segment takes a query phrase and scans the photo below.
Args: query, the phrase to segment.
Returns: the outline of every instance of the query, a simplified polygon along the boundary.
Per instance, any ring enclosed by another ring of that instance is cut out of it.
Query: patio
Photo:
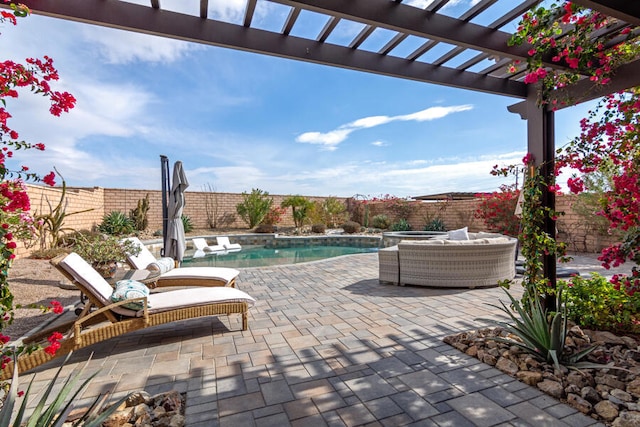
[[[98,394],[113,390],[117,396],[143,389],[152,394],[173,390],[186,393],[186,425],[191,427],[230,426],[299,426],[408,425],[493,426],[497,425],[574,426],[602,425],[574,409],[443,343],[442,337],[480,327],[475,318],[496,316],[497,311],[487,305],[505,297],[502,289],[432,289],[421,287],[399,287],[378,283],[377,254],[359,254],[299,265],[242,269],[237,286],[255,297],[259,303],[250,311],[248,332],[239,331],[239,318],[205,318],[133,333],[95,345],[74,354],[65,371],[85,362],[93,351],[89,373],[101,368],[101,374],[91,382],[78,404],[87,403]],[[20,378],[23,385],[35,376],[34,389],[40,390],[50,380],[61,363],[60,358]],[[583,257],[576,266],[594,270],[593,257]]]

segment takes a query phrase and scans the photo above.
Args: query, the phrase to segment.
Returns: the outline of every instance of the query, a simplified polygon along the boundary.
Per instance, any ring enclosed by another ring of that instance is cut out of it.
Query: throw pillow
[[[159,271],[161,275],[171,270],[175,267],[175,263],[173,259],[169,257],[163,257],[148,265],[146,269],[150,271]]]
[[[448,239],[451,240],[469,240],[468,231],[468,227],[464,227],[464,228],[449,231],[448,234]]]
[[[133,280],[121,280],[116,283],[115,289],[110,298],[112,302],[119,302],[124,300],[145,297],[149,297],[149,290],[147,286],[140,282]],[[135,310],[140,310],[144,308],[144,301],[135,301],[123,305],[123,307]]]

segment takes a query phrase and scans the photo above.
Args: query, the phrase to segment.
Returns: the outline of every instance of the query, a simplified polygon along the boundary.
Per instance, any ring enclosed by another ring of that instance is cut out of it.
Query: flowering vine
[[[629,25],[595,11],[578,6],[568,1],[547,7],[537,7],[524,15],[510,43],[516,45],[526,42],[531,45],[526,67],[525,83],[540,84],[539,103],[555,107],[572,104],[576,101],[568,98],[566,88],[586,77],[597,86],[609,83],[617,68],[640,57],[640,28]],[[556,175],[564,168],[569,167],[583,174],[604,170],[613,171],[611,188],[600,201],[602,209],[597,213],[608,220],[611,229],[621,229],[625,234],[621,242],[604,249],[599,258],[605,267],[618,266],[627,261],[634,262],[631,275],[615,275],[611,280],[615,287],[631,295],[640,289],[640,178],[640,87],[606,96],[581,124],[581,134],[557,152]],[[586,190],[582,176],[574,175],[566,181],[570,192],[577,194]],[[538,185],[525,190],[525,210],[536,210],[534,192]],[[512,64],[511,71],[518,71],[519,64]],[[548,183],[550,191],[559,188],[554,184]],[[558,64],[558,67],[545,67],[550,62]],[[539,236],[528,234],[536,242]]]
[[[526,67],[525,83],[541,83],[540,103],[555,106],[571,104],[573,100],[567,99],[565,89],[585,77],[598,85],[604,85],[608,83],[618,67],[635,59],[640,55],[638,28],[630,26],[618,27],[619,21],[602,13],[581,7],[571,2],[564,2],[560,5],[555,3],[548,8],[540,6],[523,15],[516,32],[510,40],[510,45],[520,45],[526,42],[530,45]],[[520,63],[514,63],[508,68],[512,72],[519,72]],[[558,64],[553,68],[546,66],[544,62]]]
[[[51,102],[49,110],[52,115],[57,116],[72,109],[75,105],[76,100],[71,94],[52,90],[50,83],[59,78],[52,59],[46,56],[42,59],[27,58],[24,65],[10,60],[0,61],[0,243],[0,368],[4,368],[11,359],[10,356],[13,351],[21,352],[25,348],[11,349],[7,348],[10,338],[2,333],[5,327],[13,321],[14,302],[8,283],[9,270],[15,257],[16,241],[29,238],[33,235],[34,229],[33,218],[29,216],[30,204],[25,185],[25,180],[41,181],[51,186],[55,185],[55,173],[51,172],[42,178],[29,170],[27,166],[21,166],[17,169],[10,168],[7,163],[13,156],[14,151],[33,149],[41,151],[45,149],[44,143],[32,144],[20,139],[17,131],[9,126],[9,120],[12,116],[7,109],[7,101],[13,98],[18,98],[20,91],[25,89],[48,98]],[[0,11],[0,22],[17,25],[17,17],[28,16],[29,10],[23,5],[10,3],[11,12],[6,10]],[[60,345],[59,341],[62,337],[57,333],[49,337],[49,344],[45,350],[50,353],[56,351]],[[57,301],[53,301],[50,307],[43,307],[44,310],[51,310],[56,313],[62,312],[63,308]]]
[[[571,167],[582,173],[588,173],[604,168],[613,169],[611,190],[604,193],[600,201],[601,210],[597,213],[608,220],[610,228],[621,230],[624,234],[621,242],[610,246],[604,249],[599,259],[606,268],[619,266],[627,261],[634,263],[630,276],[616,275],[611,282],[618,288],[633,294],[640,289],[640,220],[640,88],[634,88],[626,92],[612,94],[601,100],[594,111],[590,112],[589,117],[581,120],[581,134],[558,152],[557,168]],[[568,186],[573,193],[577,194],[585,190],[582,177],[574,176],[568,179]]]

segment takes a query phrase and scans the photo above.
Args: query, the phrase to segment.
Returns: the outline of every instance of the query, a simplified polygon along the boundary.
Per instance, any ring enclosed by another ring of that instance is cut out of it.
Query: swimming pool
[[[267,248],[263,246],[247,246],[243,245],[241,251],[222,254],[209,254],[193,258],[186,258],[181,265],[184,267],[209,266],[239,268],[246,267],[256,267],[299,263],[313,261],[350,254],[378,252],[378,247],[330,246],[325,246],[321,245],[278,248]]]

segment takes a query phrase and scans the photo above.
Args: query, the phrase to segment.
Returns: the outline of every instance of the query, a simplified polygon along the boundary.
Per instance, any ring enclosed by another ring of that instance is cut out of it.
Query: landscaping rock
[[[501,370],[526,384],[536,387],[547,394],[564,402],[581,412],[609,426],[622,427],[640,427],[640,349],[638,340],[632,337],[618,337],[608,332],[583,330],[574,325],[568,333],[568,338],[564,345],[571,346],[571,351],[580,351],[594,345],[598,346],[583,361],[602,365],[611,364],[619,370],[610,368],[570,370],[563,366],[560,370],[507,343],[497,341],[492,338],[499,337],[517,340],[501,328],[487,328],[446,337],[443,341],[457,348],[466,348],[465,353]]]
[[[102,425],[104,427],[185,427],[185,422],[184,414],[185,406],[185,396],[177,391],[173,391],[156,395],[152,397],[144,391],[140,391],[132,394],[128,398],[115,413],[110,416]],[[70,427],[72,420],[68,419],[63,425],[63,427]],[[82,413],[86,412],[87,408],[85,408]],[[74,419],[78,419],[77,415]]]
[[[497,362],[495,366],[496,366],[496,368],[510,375],[516,375],[516,374],[519,370],[518,365],[513,361],[505,357],[501,357]]]
[[[537,386],[539,389],[553,397],[560,398],[564,397],[564,389],[561,383],[556,381],[546,379],[537,384]]]
[[[640,412],[624,412],[612,422],[612,427],[635,427],[640,426]]]
[[[567,402],[572,406],[581,412],[585,414],[589,414],[593,409],[593,405],[578,395],[571,392],[567,397]],[[607,401],[602,401],[601,403]]]

